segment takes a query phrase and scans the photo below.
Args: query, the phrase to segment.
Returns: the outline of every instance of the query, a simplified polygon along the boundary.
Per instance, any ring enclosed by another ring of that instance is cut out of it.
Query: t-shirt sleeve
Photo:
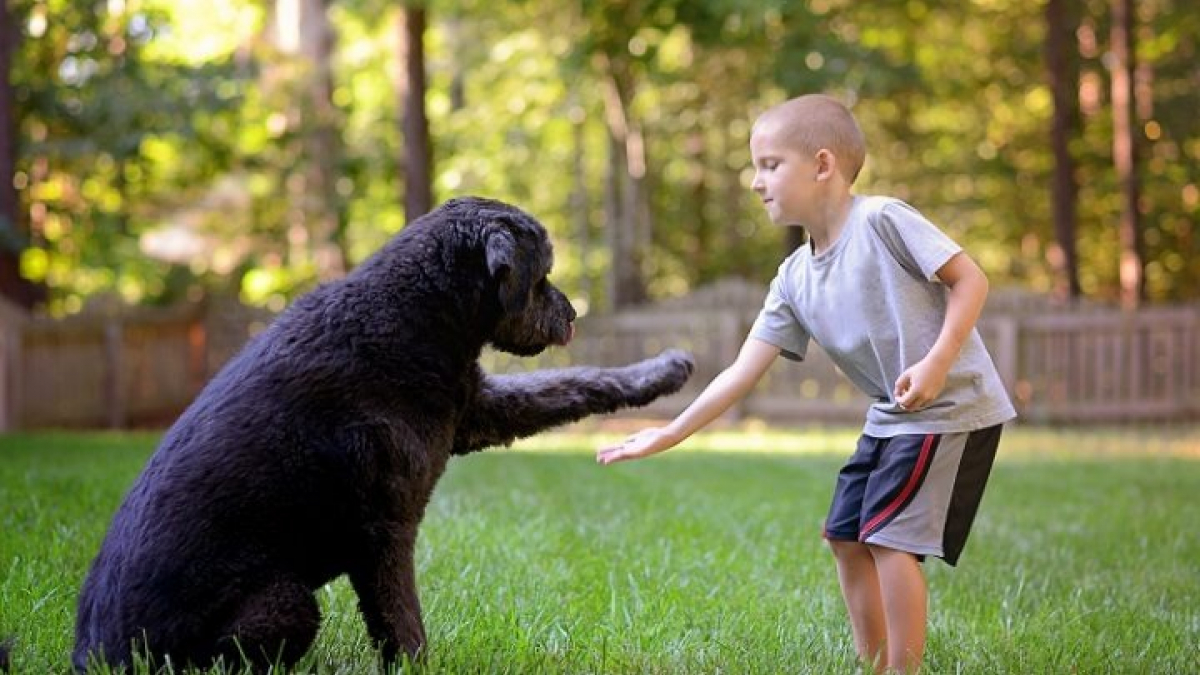
[[[937,271],[956,254],[962,251],[961,247],[915,209],[902,201],[893,200],[886,203],[871,222],[888,249],[904,269],[915,277],[935,282]]]
[[[762,340],[780,348],[782,356],[792,361],[802,361],[805,355],[809,339],[809,335],[798,319],[786,295],[785,266],[781,266],[779,273],[772,282],[763,306],[749,333],[750,337]]]

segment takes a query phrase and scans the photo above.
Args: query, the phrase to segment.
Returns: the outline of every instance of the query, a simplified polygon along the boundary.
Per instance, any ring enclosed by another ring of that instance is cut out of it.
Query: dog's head
[[[489,342],[498,349],[521,356],[535,356],[551,344],[566,345],[573,336],[576,312],[565,295],[547,279],[553,264],[552,247],[546,230],[536,219],[518,208],[502,202],[477,198],[467,198],[449,201],[447,207],[465,206],[471,208],[474,217],[482,226],[481,248],[489,280],[488,292],[493,293],[501,315]]]

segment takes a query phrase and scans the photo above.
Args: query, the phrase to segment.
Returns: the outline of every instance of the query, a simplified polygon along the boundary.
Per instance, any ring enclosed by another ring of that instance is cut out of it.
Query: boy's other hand
[[[915,412],[932,403],[944,389],[946,376],[946,369],[928,359],[924,359],[903,372],[895,383],[894,396],[897,404],[906,411]]]
[[[670,448],[676,441],[661,428],[649,428],[635,434],[618,444],[601,448],[597,452],[597,462],[604,465],[645,457]]]

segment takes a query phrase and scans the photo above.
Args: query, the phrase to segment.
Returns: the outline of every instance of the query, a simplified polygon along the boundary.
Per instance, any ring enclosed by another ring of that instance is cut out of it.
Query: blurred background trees
[[[770,226],[749,189],[748,126],[759,111],[792,95],[825,90],[851,103],[869,138],[869,157],[858,189],[909,199],[970,249],[997,282],[1043,291],[1126,301],[1195,299],[1200,293],[1200,54],[1200,5],[1180,0],[904,1],[638,0],[384,2],[368,0],[5,0],[0,31],[0,294],[59,312],[77,311],[94,295],[113,294],[133,303],[167,303],[217,292],[279,309],[295,294],[360,262],[411,217],[456,194],[474,193],[514,201],[537,215],[556,235],[558,280],[582,309],[601,310],[677,293],[728,274],[766,280],[798,239]]]

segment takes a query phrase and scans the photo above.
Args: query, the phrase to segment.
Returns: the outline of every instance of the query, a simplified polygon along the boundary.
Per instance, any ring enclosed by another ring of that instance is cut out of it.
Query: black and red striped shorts
[[[905,435],[889,438],[861,437],[855,452],[840,472],[823,534],[827,539],[857,541],[913,553],[922,559],[928,555],[939,557],[952,566],[957,563],[977,512],[997,452],[1002,424],[970,432],[922,435]]]

